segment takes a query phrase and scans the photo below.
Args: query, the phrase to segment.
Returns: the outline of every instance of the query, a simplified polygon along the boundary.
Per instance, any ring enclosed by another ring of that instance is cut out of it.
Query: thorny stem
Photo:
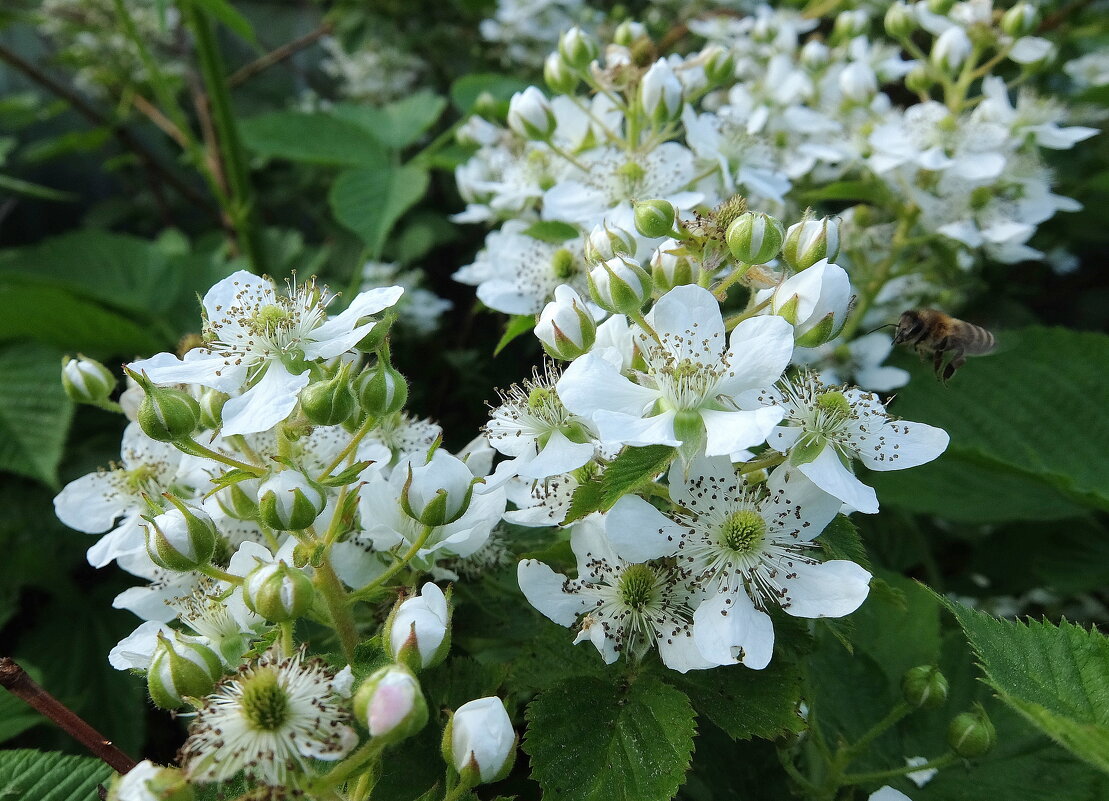
[[[355,651],[359,639],[353,616],[347,602],[350,597],[332,567],[329,557],[325,555],[321,563],[315,570],[315,585],[323,596],[332,618],[332,622],[341,642],[344,657],[350,665],[354,663]]]
[[[360,589],[351,593],[349,597],[350,601],[363,600],[372,597],[374,591],[396,575],[408,565],[427,541],[436,526],[425,525],[422,532],[406,553],[383,574]]]
[[[0,685],[48,718],[97,757],[119,773],[125,774],[135,767],[136,762],[49,693],[30,677],[15,661],[8,657],[1,657],[0,662]]]

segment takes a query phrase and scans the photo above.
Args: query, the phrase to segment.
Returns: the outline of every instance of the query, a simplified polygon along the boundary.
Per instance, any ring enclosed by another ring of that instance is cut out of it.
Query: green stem
[[[457,131],[466,120],[465,116],[458,120],[437,136],[426,146],[413,156],[408,163],[414,165],[426,165],[429,160],[433,156],[448,143],[452,141]]]
[[[739,323],[758,314],[771,304],[773,298],[770,297],[765,300],[750,308],[744,311],[728,317],[725,321],[725,331],[732,331]]]
[[[236,230],[240,245],[255,273],[264,273],[266,268],[264,249],[255,213],[253,196],[245,153],[241,143],[231,103],[225,67],[210,20],[194,1],[183,5],[194,37],[200,68],[211,104],[212,114],[226,167],[228,184],[231,194],[229,208],[225,209]]]
[[[583,172],[589,172],[589,168],[561,147],[554,144],[550,139],[545,142],[550,150],[564,159]]]
[[[242,462],[213,450],[199,443],[191,437],[174,440],[173,444],[180,450],[191,455],[209,458],[227,466],[242,470],[256,477],[264,477],[267,471],[262,468]]]
[[[810,794],[818,792],[820,788],[814,783],[801,773],[793,763],[790,755],[786,749],[778,748],[777,752],[780,763],[786,772],[805,792]]]
[[[281,633],[282,648],[286,656],[291,656],[295,650],[294,635],[295,622],[291,620],[280,623]]]
[[[470,793],[471,788],[466,783],[459,783],[458,785],[444,795],[443,801],[456,801],[465,795]]]
[[[367,741],[328,772],[314,782],[311,787],[311,793],[319,793],[338,786],[345,782],[367,763],[378,758],[385,745],[379,738],[374,738]]]
[[[347,602],[349,597],[331,564],[329,557],[325,556],[320,564],[315,570],[315,585],[323,597],[331,615],[333,625],[339,637],[345,659],[352,665],[355,660],[355,651],[359,639],[353,616]]]
[[[233,584],[240,584],[244,581],[242,577],[232,574],[210,565],[205,565],[197,568],[198,571],[212,578]]]
[[[109,399],[106,399],[102,401],[94,404],[90,404],[107,411],[122,414],[124,413],[120,404]]]
[[[375,590],[382,586],[406,567],[428,540],[435,528],[434,526],[426,525],[420,535],[405,554],[384,573],[363,587],[351,593],[349,597],[351,601],[371,598]]]
[[[939,770],[955,762],[959,758],[952,752],[948,752],[942,756],[920,765],[911,765],[880,771],[852,774],[846,774],[841,777],[842,785],[855,785],[882,781],[915,772],[933,769]]]
[[[845,767],[855,758],[865,751],[866,747],[875,739],[899,721],[912,712],[914,708],[904,701],[899,701],[889,712],[886,716],[860,737],[858,741],[844,749],[837,756],[841,766]]]
[[[636,313],[626,315],[637,324],[650,336],[657,342],[662,345],[660,337],[650,324],[646,320],[642,312],[636,312]]]
[[[759,470],[771,468],[783,463],[787,457],[783,454],[775,452],[765,458],[758,457],[747,463],[738,471],[740,475],[745,475]]]
[[[374,416],[370,415],[365,420],[354,435],[349,443],[323,471],[319,475],[316,480],[321,481],[328,477],[339,466],[354,452],[361,441],[373,428],[377,421]]]

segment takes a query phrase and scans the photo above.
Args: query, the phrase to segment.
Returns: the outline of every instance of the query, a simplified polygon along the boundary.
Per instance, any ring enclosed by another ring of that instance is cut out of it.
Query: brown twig
[[[118,772],[124,775],[136,766],[136,762],[40,686],[11,658],[3,656],[0,660],[0,686],[5,688],[52,721],[96,756]]]
[[[57,82],[14,52],[0,44],[0,61],[5,62],[68,103],[75,110],[95,126],[104,127],[111,131],[122,147],[135,154],[147,171],[152,174],[152,180],[158,179],[171,186],[180,194],[194,204],[210,213],[215,219],[220,220],[219,212],[204,196],[158,162],[157,158],[124,126],[107,118],[71,89]]]
[[[333,29],[332,23],[325,23],[313,31],[276,48],[244,66],[232,74],[228,79],[228,83],[231,88],[235,88],[266,69],[288,58],[297,52],[311,45],[321,38],[331,33]]]
[[[136,93],[131,96],[131,101],[137,110],[145,116],[155,125],[178,144],[183,150],[187,150],[190,145],[188,138],[180,128],[170,120],[155,106],[142,95]]]

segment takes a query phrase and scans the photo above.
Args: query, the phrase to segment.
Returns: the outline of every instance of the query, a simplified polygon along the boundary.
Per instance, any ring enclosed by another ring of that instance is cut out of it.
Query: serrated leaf
[[[241,135],[246,146],[259,155],[307,163],[338,166],[383,167],[388,164],[387,154],[378,140],[361,126],[327,113],[314,112],[281,111],[240,120]]]
[[[7,471],[37,479],[51,486],[57,486],[57,472],[74,408],[62,389],[59,376],[60,354],[37,346],[18,346],[0,349],[0,372],[5,378],[0,384],[0,471]]]
[[[459,112],[466,113],[471,111],[475,102],[483,93],[487,93],[498,101],[508,102],[513,93],[527,89],[528,83],[517,78],[500,74],[469,74],[455,80],[450,89],[450,98]]]
[[[503,349],[515,339],[531,330],[535,327],[535,315],[513,315],[506,325],[505,331],[494,350],[494,356],[498,355]]]
[[[571,224],[559,221],[540,221],[529,226],[523,233],[535,239],[552,244],[556,244],[579,237],[581,233],[577,227]]]
[[[358,235],[366,244],[372,253],[379,253],[392,227],[409,208],[422,199],[426,191],[429,179],[426,171],[409,165],[398,167],[383,163],[378,167],[347,170],[339,175],[329,194],[330,205],[337,220]]]
[[[540,694],[527,708],[528,729],[523,748],[531,757],[532,774],[542,787],[548,801],[663,801],[673,797],[682,783],[691,760],[695,730],[695,715],[688,698],[680,691],[652,678],[643,678],[624,689],[596,679],[570,680]]]
[[[98,801],[97,785],[108,782],[114,774],[113,770],[102,762],[92,757],[76,756],[53,752],[44,752],[28,749],[0,751],[0,798],[22,801]]]
[[[593,511],[604,511],[610,508],[623,496],[633,492],[664,471],[672,460],[676,452],[673,447],[662,445],[653,445],[644,447],[626,447],[605,469],[602,475],[579,486],[575,491],[568,513],[562,524],[567,524],[584,517]]]
[[[446,99],[428,90],[421,90],[407,97],[381,107],[349,104],[339,104],[332,109],[333,114],[366,130],[376,139],[388,148],[399,150],[417,141],[440,117],[447,104]]]
[[[827,561],[835,559],[852,561],[870,570],[871,566],[867,552],[854,523],[844,515],[837,515],[818,537],[817,541]]]
[[[776,655],[768,667],[762,670],[752,670],[740,664],[667,676],[667,681],[685,692],[699,715],[708,719],[734,740],[746,740],[756,737],[774,739],[785,734],[803,731],[806,725],[798,712],[802,688],[802,676],[799,668]]]

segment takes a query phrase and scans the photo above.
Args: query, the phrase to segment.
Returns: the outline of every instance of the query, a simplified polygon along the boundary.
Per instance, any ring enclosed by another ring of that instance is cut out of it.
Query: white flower
[[[780,412],[769,407],[752,412],[738,410],[733,403],[736,394],[775,382],[787,365],[794,346],[792,327],[779,317],[754,317],[737,324],[726,347],[724,324],[717,301],[708,290],[692,285],[674,288],[657,302],[647,317],[660,342],[639,331],[637,344],[647,364],[647,372],[637,375],[638,383],[633,383],[600,353],[590,353],[572,362],[556,386],[560,397],[568,410],[592,420],[604,442],[638,445],[661,444],[675,446],[704,436],[708,455],[730,454],[761,443],[780,418]]]
[[[866,513],[877,513],[878,503],[874,490],[857,479],[845,462],[856,457],[870,470],[889,471],[917,466],[936,459],[947,447],[949,437],[943,430],[921,423],[895,420],[886,413],[883,404],[875,395],[858,390],[827,387],[807,373],[793,381],[783,383],[780,390],[769,390],[759,395],[762,402],[779,404],[786,409],[785,421],[773,432],[768,441],[779,452],[789,454],[789,463],[824,491],[838,498],[854,509]]]
[[[930,56],[932,64],[950,75],[957,70],[971,53],[973,46],[967,33],[960,27],[952,26],[941,33],[934,42]]]
[[[849,277],[842,267],[829,263],[827,259],[822,259],[810,267],[788,278],[772,292],[770,308],[773,314],[782,316],[795,327],[795,337],[801,345],[817,344],[827,341],[839,333],[845,323],[852,294]]]
[[[107,797],[109,801],[163,801],[167,798],[173,798],[188,792],[184,777],[178,769],[159,766],[148,760],[143,760],[136,765],[126,774],[122,776],[110,789]]]
[[[911,801],[911,799],[903,793],[887,785],[880,788],[868,797],[868,801]]]
[[[522,92],[515,93],[511,98],[507,117],[507,122],[511,130],[524,139],[546,140],[554,132],[557,121],[549,103],[540,89],[530,86]]]
[[[892,339],[884,332],[873,332],[846,343],[837,339],[815,348],[797,348],[794,352],[793,361],[814,371],[821,382],[829,386],[836,386],[851,383],[865,389],[881,392],[887,392],[907,384],[911,375],[907,371],[897,367],[882,365],[893,349]]]
[[[501,699],[496,697],[488,697],[466,702],[455,711],[450,724],[450,751],[455,770],[461,773],[469,768],[476,769],[481,782],[491,782],[503,777],[514,756],[516,741],[516,735]]]
[[[906,774],[906,777],[919,787],[924,787],[938,773],[938,769],[933,768],[923,770],[913,771]],[[915,757],[906,757],[905,762],[907,766],[919,766],[927,764],[929,761],[926,757],[920,756]]]
[[[519,562],[518,579],[523,594],[536,609],[556,623],[569,627],[580,621],[580,630],[574,644],[587,640],[593,643],[605,662],[611,664],[625,653],[634,660],[656,645],[663,663],[679,672],[710,667],[714,664],[700,654],[693,640],[692,613],[693,591],[685,571],[665,564],[649,564],[638,561],[631,553],[622,553],[606,534],[610,519],[591,516],[573,526],[570,544],[577,558],[578,578],[568,580],[543,563],[530,559]]]
[[[272,653],[221,682],[198,711],[181,752],[182,764],[190,780],[203,783],[228,781],[242,770],[251,778],[271,786],[286,785],[291,773],[308,772],[312,759],[331,761],[341,759],[357,742],[357,735],[346,723],[348,717],[344,704],[334,691],[331,674],[321,661],[304,659],[303,651],[279,661]]]
[[[518,508],[504,513],[504,518],[507,522],[529,527],[557,526],[564,520],[572,502],[573,493],[580,484],[572,474],[564,474],[541,480],[510,479],[505,485],[506,497]]]
[[[428,582],[423,585],[420,594],[406,599],[400,603],[391,617],[390,628],[386,636],[387,646],[394,660],[401,661],[402,650],[413,649],[418,653],[419,667],[429,667],[445,655],[441,647],[446,639],[449,622],[449,614],[447,601],[441,589],[433,583]]]
[[[335,297],[311,281],[291,288],[288,295],[279,295],[272,281],[240,270],[214,285],[202,300],[205,314],[205,346],[188,351],[183,360],[167,352],[129,365],[132,369],[146,373],[155,384],[195,383],[231,394],[243,391],[224,405],[222,435],[245,434],[268,430],[287,416],[296,405],[298,393],[309,383],[308,361],[333,358],[351,350],[377,323],[363,319],[393,305],[404,291],[401,287],[380,288],[358,294],[346,310],[328,320],[326,307]]]
[[[644,75],[639,86],[640,97],[644,113],[654,121],[663,122],[676,118],[680,114],[682,107],[682,84],[666,60],[660,59],[651,66]]]

